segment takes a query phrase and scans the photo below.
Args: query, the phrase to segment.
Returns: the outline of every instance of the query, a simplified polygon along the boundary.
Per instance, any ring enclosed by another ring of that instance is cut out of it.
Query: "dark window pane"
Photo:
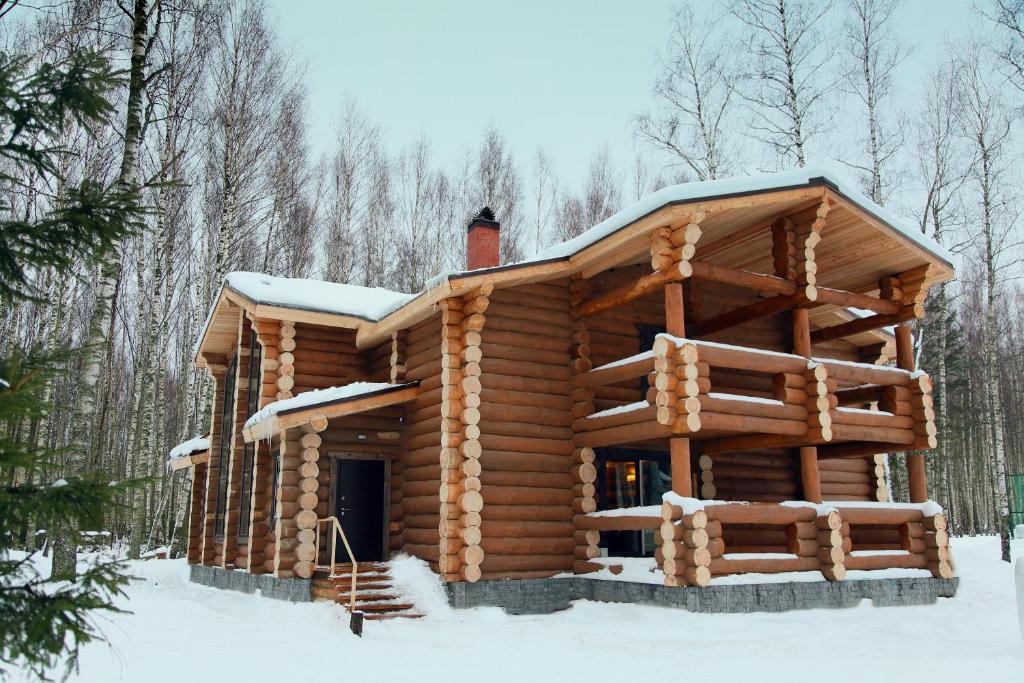
[[[238,353],[237,352],[230,362],[225,376],[217,461],[219,469],[215,511],[215,541],[223,541],[228,481],[228,467],[230,459],[231,444],[233,429],[233,420]]]

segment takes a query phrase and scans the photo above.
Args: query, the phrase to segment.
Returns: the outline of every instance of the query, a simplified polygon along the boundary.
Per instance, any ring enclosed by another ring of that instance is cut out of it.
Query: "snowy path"
[[[349,634],[343,610],[330,604],[294,605],[191,585],[182,561],[151,561],[134,565],[147,580],[130,587],[127,607],[135,612],[103,624],[114,646],[94,645],[84,650],[78,681],[226,681],[352,680],[450,682],[455,669],[484,681],[701,681],[722,680],[862,682],[866,680],[1018,681],[1024,671],[1024,646],[1018,630],[1010,566],[998,562],[997,540],[985,537],[954,540],[953,549],[962,581],[959,596],[930,607],[870,608],[745,615],[702,615],[654,607],[582,603],[557,615],[508,617],[495,608],[453,612],[440,603],[438,593],[418,596],[431,613],[423,620],[368,623],[362,641]],[[1024,556],[1024,541],[1016,541],[1015,553]]]

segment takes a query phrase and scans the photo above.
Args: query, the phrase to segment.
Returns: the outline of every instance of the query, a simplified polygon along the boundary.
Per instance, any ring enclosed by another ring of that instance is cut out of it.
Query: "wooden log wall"
[[[443,402],[454,402],[460,399],[458,384],[449,368],[442,368],[441,312],[437,312],[433,317],[410,328],[406,336],[405,381],[420,381],[421,392],[415,400],[407,404],[401,456],[392,463],[392,493],[390,523],[391,545],[437,566],[439,550],[440,502],[438,498],[438,484],[441,474],[441,461],[445,451],[442,447],[441,426],[441,407]]]
[[[480,472],[483,506],[480,512],[483,558],[480,567],[483,579],[542,577],[573,569],[576,542],[573,503],[585,498],[573,478],[574,459],[571,425],[573,421],[570,370],[573,326],[569,314],[569,281],[525,285],[492,293],[481,343]]]
[[[204,499],[206,489],[207,463],[199,463],[193,467],[190,491],[188,538],[186,555],[188,564],[199,564],[201,560],[201,554],[203,523]]]

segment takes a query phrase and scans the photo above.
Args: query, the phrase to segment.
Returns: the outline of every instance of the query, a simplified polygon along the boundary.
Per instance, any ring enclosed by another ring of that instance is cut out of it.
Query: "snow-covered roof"
[[[168,455],[168,461],[173,460],[184,456],[188,456],[201,451],[208,450],[210,446],[210,441],[208,437],[195,437],[179,444],[172,448]]]
[[[855,185],[838,172],[825,167],[812,166],[790,171],[756,176],[747,176],[673,185],[657,191],[624,209],[572,239],[549,247],[527,261],[534,262],[568,257],[612,234],[618,230],[667,205],[733,195],[747,194],[805,186],[823,180],[835,187],[838,192],[930,253],[948,263],[952,263],[952,256],[949,251],[922,232],[916,224],[880,206],[861,193]]]
[[[303,392],[291,398],[277,401],[269,404],[250,417],[244,425],[244,429],[249,429],[277,415],[344,400],[373,395],[401,388],[412,386],[412,383],[402,384],[394,384],[379,382],[354,382],[347,385],[314,390]]]
[[[337,283],[311,279],[278,277],[254,272],[236,271],[228,274],[225,279],[226,286],[257,303],[289,308],[296,308],[357,317],[376,322],[416,296],[380,288]]]
[[[787,172],[686,183],[666,187],[629,206],[574,238],[554,245],[525,260],[495,268],[472,271],[447,271],[438,274],[425,283],[424,293],[447,282],[488,270],[507,270],[544,263],[564,261],[646,216],[667,206],[741,195],[800,188],[825,184],[920,248],[948,264],[953,262],[952,253],[919,230],[916,224],[874,203],[841,173],[829,168],[811,166]],[[221,285],[258,304],[354,317],[375,324],[423,295],[402,293],[380,288],[374,288],[309,279],[277,277],[258,273],[238,271],[229,273]],[[211,310],[195,349],[198,353],[215,308]]]

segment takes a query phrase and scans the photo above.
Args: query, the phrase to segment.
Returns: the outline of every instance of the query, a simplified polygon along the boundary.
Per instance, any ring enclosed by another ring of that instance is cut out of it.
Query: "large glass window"
[[[244,447],[240,502],[240,518],[237,536],[239,540],[247,540],[249,534],[254,462],[257,442],[248,442]],[[259,401],[261,385],[261,349],[254,330],[250,336],[250,351],[247,370],[247,393],[246,420],[259,410]]]
[[[599,509],[611,509],[657,505],[661,504],[663,494],[671,489],[671,468],[668,454],[654,451],[633,451],[614,449],[600,449],[598,453],[599,463]],[[656,548],[653,530],[639,531],[603,532],[603,544],[610,556],[652,556]]]
[[[215,541],[219,542],[223,541],[224,535],[225,518],[230,456],[232,444],[237,366],[237,353],[230,362],[225,376],[217,457],[218,469],[217,493],[215,503]]]

